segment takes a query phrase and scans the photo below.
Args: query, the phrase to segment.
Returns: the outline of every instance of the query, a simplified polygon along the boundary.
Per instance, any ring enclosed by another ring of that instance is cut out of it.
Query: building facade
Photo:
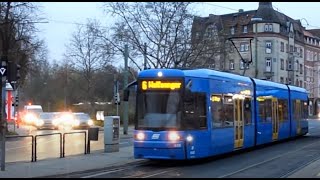
[[[316,66],[320,57],[320,42],[316,32],[320,34],[318,31],[307,30],[301,24],[300,20],[295,20],[273,9],[271,2],[259,2],[258,10],[246,11],[240,10],[236,13],[221,15],[214,15],[210,14],[209,17],[195,17],[193,23],[192,34],[203,34],[208,31],[207,27],[217,30],[210,33],[218,35],[220,39],[224,37],[224,41],[219,41],[225,50],[224,54],[215,59],[214,62],[222,65],[212,68],[217,70],[224,71],[256,78],[268,80],[280,83],[293,85],[305,88],[309,91],[310,102],[310,115],[319,112],[316,107],[317,100],[320,96],[319,84],[320,76],[320,65]],[[318,109],[320,109],[320,100],[319,105]]]

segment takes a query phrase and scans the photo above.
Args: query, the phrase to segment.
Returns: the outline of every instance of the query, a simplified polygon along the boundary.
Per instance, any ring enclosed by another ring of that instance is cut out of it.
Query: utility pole
[[[124,72],[124,77],[123,92],[126,87],[128,83],[128,53],[129,55],[128,50],[128,46],[126,43],[124,53],[124,65],[125,63]],[[123,108],[124,106],[123,113],[123,119],[124,129],[123,127],[124,132],[123,132],[125,135],[128,134],[128,101],[123,101]]]
[[[256,23],[255,26],[255,78],[259,77],[258,76],[258,56],[257,58],[258,54],[258,50],[257,52],[258,47],[257,42],[258,44],[257,37],[257,31],[258,27],[257,29],[258,23]]]
[[[147,52],[147,45],[148,44],[144,43],[144,70],[148,69],[147,68],[146,66],[147,60],[147,54],[146,56]]]

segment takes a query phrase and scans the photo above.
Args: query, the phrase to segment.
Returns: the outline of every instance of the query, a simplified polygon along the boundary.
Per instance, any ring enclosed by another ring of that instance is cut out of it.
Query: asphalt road
[[[284,178],[289,176],[299,169],[320,158],[320,120],[309,120],[309,134],[306,136],[292,140],[274,144],[269,146],[265,146],[254,150],[231,154],[219,157],[193,161],[146,161],[143,163],[126,165],[117,167],[109,168],[102,170],[95,170],[60,176],[56,177],[107,178],[211,178],[244,178],[248,177],[255,178]]]
[[[32,142],[30,137],[25,138],[13,138],[7,139],[6,144],[6,162],[31,161],[31,155],[32,149],[31,142]],[[60,158],[60,135],[56,134],[55,135],[43,136],[37,136],[37,160],[53,158]],[[65,156],[75,155],[80,154],[84,154],[85,150],[85,144],[84,133],[77,134],[69,134],[65,135]],[[90,150],[92,154],[95,151],[104,150],[104,131],[99,131],[98,141],[90,141]],[[55,130],[33,130],[32,133],[34,135],[46,134],[57,133],[64,133],[63,131]],[[132,145],[132,138],[128,138],[124,139],[120,138],[120,147]],[[87,130],[71,130],[70,132],[76,132],[85,131]]]

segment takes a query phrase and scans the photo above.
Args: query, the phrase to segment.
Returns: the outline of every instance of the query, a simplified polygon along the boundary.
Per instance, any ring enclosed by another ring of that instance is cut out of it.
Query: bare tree
[[[85,26],[79,25],[74,33],[68,46],[66,51],[65,56],[68,61],[72,63],[71,65],[80,73],[81,77],[85,79],[86,84],[81,86],[81,88],[85,86],[84,90],[86,95],[85,100],[92,103],[94,102],[93,96],[94,74],[98,71],[102,69],[107,65],[111,63],[113,54],[111,46],[110,46],[100,39],[102,35],[98,33],[104,33],[104,31],[100,29],[100,24],[95,20],[89,20]]]
[[[17,63],[23,65],[21,68],[25,73],[30,66],[28,66],[29,62],[33,60],[33,57],[43,45],[43,42],[37,38],[36,34],[37,30],[34,23],[38,23],[43,20],[39,14],[39,7],[30,2],[0,2],[0,46],[1,58],[7,61]],[[21,77],[24,78],[25,76]]]

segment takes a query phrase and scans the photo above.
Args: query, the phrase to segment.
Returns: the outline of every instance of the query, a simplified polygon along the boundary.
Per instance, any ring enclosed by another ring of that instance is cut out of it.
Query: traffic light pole
[[[0,114],[1,112],[0,119],[0,126],[1,150],[1,171],[5,171],[5,146],[6,124],[5,105],[5,95],[6,81],[6,77],[5,73],[7,72],[2,73],[4,68],[4,71],[7,71],[7,61],[3,59],[1,59],[1,72],[2,76],[0,86],[1,91],[0,102]]]

